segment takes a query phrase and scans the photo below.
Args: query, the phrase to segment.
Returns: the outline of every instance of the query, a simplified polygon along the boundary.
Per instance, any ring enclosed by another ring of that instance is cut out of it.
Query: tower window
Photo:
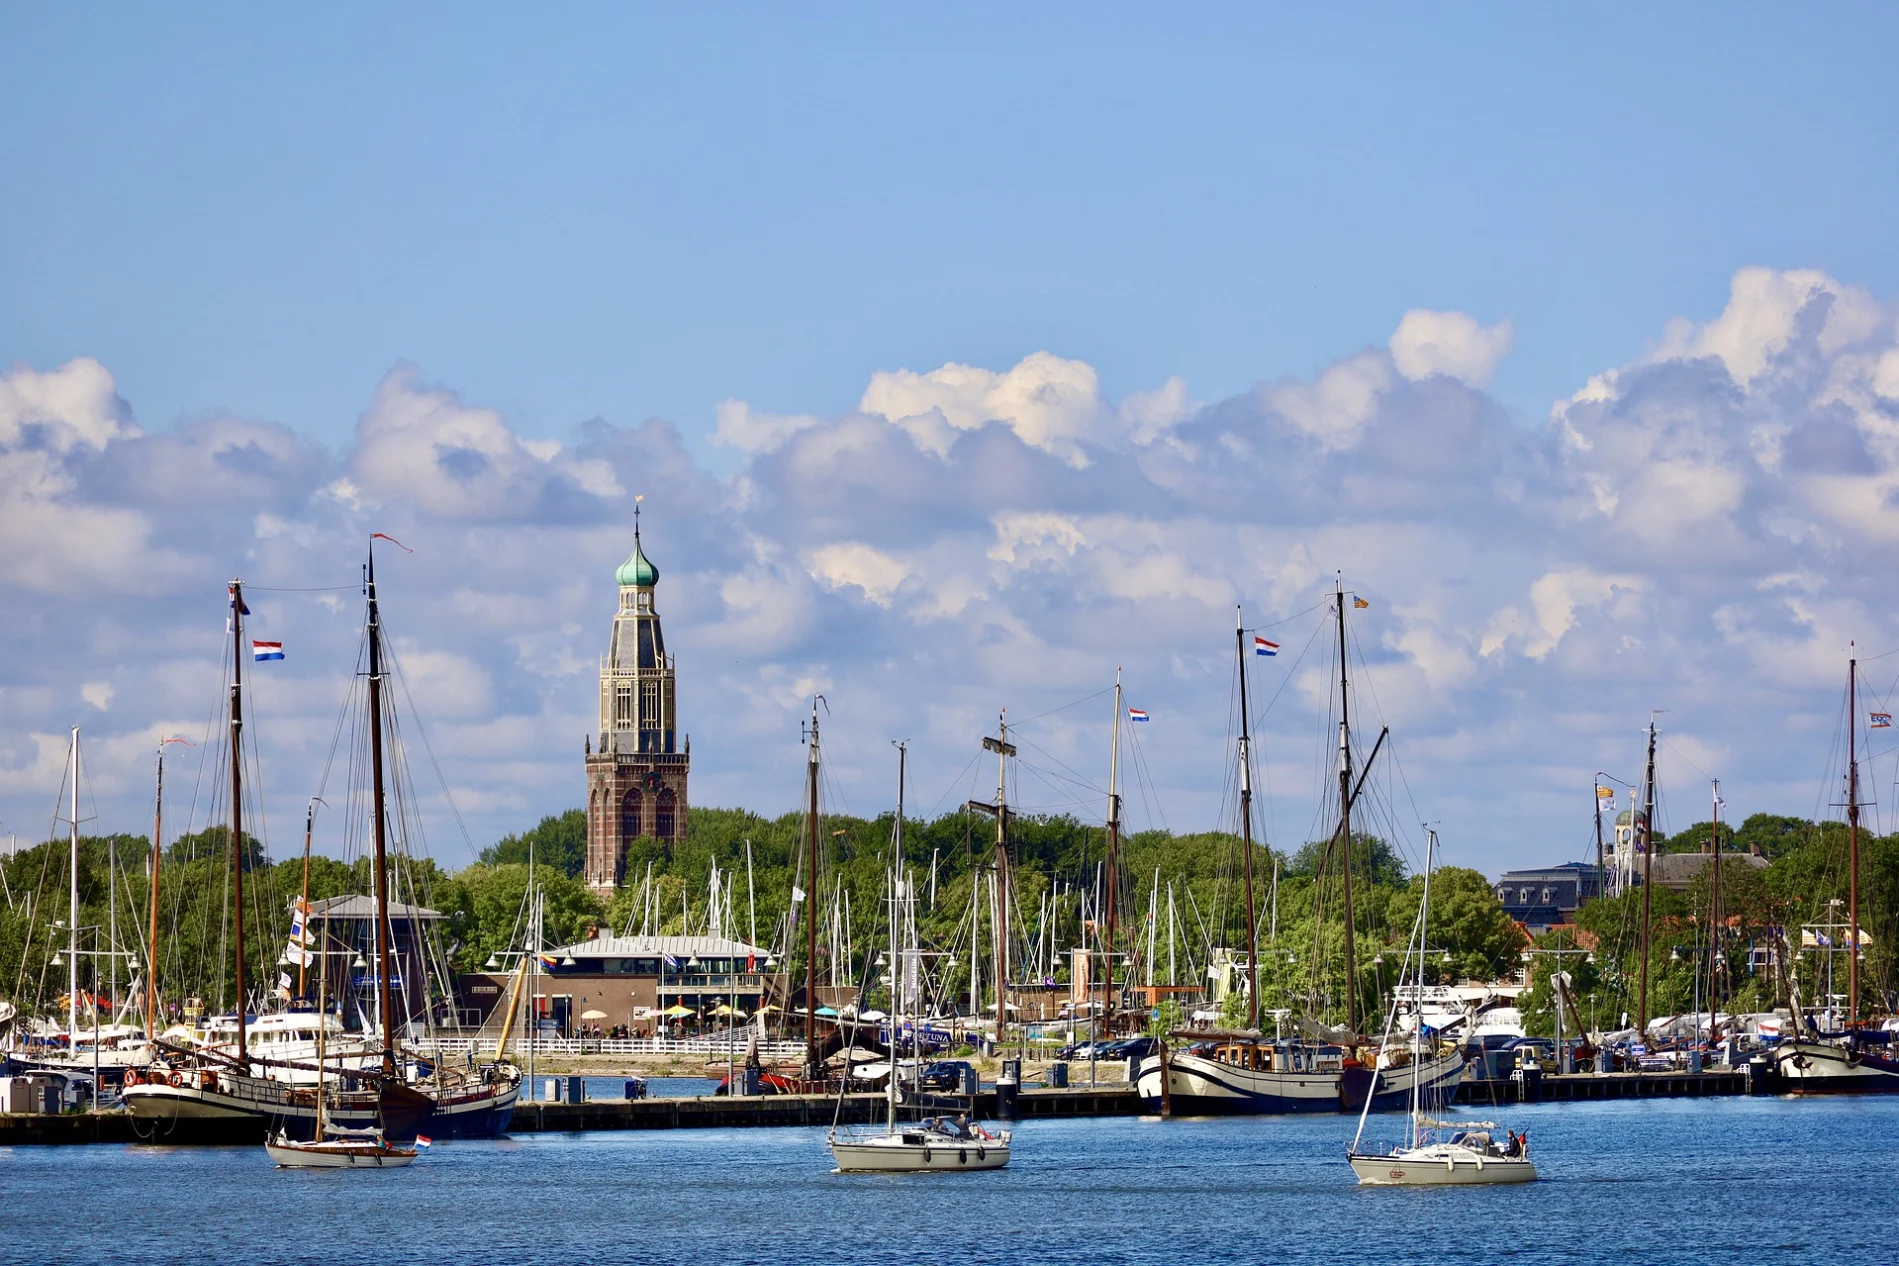
[[[661,791],[657,796],[654,835],[657,839],[670,841],[674,838],[676,797],[669,787]]]
[[[657,729],[660,724],[660,699],[659,682],[655,679],[649,679],[642,683],[640,729]]]
[[[633,703],[632,687],[630,683],[617,683],[614,688],[615,695],[614,718],[616,729],[631,728]]]
[[[627,792],[623,800],[621,815],[621,840],[630,841],[641,837],[643,822],[643,798],[641,792],[636,788]]]

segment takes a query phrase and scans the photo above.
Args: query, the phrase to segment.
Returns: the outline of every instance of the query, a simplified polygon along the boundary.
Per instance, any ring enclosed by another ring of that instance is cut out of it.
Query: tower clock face
[[[658,791],[661,786],[661,776],[658,771],[649,771],[645,776],[645,784],[647,789],[651,791]]]

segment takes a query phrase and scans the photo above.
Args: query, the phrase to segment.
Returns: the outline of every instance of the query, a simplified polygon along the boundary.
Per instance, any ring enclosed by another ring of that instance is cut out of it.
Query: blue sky
[[[90,354],[109,363],[149,426],[220,407],[275,419],[334,443],[348,435],[369,382],[402,357],[504,410],[524,432],[560,436],[582,419],[664,417],[698,438],[727,396],[779,411],[845,409],[874,369],[1007,363],[1040,348],[1092,362],[1115,395],[1179,373],[1207,399],[1317,368],[1378,338],[1394,314],[1423,305],[1513,321],[1518,343],[1494,390],[1531,419],[1598,366],[1632,358],[1668,316],[1717,302],[1740,263],[1821,267],[1885,293],[1894,289],[1889,210],[1898,173],[1886,82],[1899,15],[1884,5],[1795,14],[1778,6],[1594,6],[1568,15],[1394,6],[1342,13],[1249,7],[1179,13],[1095,6],[830,10],[818,20],[770,6],[704,16],[668,9],[351,8],[338,12],[11,9],[11,99],[0,137],[11,192],[0,206],[0,355],[44,365]]]
[[[0,136],[0,593],[15,616],[0,641],[0,823],[42,831],[67,724],[88,726],[106,815],[140,830],[151,736],[202,722],[226,576],[286,587],[353,575],[362,535],[392,526],[421,539],[405,598],[391,597],[475,844],[579,800],[577,760],[635,492],[646,492],[701,802],[784,808],[797,798],[796,721],[811,688],[842,704],[836,785],[860,811],[887,801],[886,739],[915,737],[918,778],[948,784],[999,705],[1031,715],[1095,692],[1121,663],[1147,708],[1153,820],[1184,828],[1219,822],[1231,605],[1273,620],[1306,609],[1335,568],[1377,601],[1360,634],[1412,777],[1457,858],[1493,869],[1572,854],[1588,832],[1575,807],[1594,769],[1629,772],[1649,708],[1670,708],[1671,778],[1685,807],[1717,773],[1735,809],[1811,810],[1847,641],[1886,648],[1899,485],[1892,8],[1594,7],[1586,11],[991,9],[599,9],[56,10],[5,9],[11,99]],[[293,654],[275,675],[275,814],[293,818],[332,720],[352,609],[265,603]],[[1297,845],[1318,812],[1307,760],[1324,686],[1280,663],[1287,713],[1267,719],[1274,841]],[[1060,714],[1045,737],[1050,759],[1093,764],[1100,735]],[[1041,806],[1095,813],[1094,788]]]

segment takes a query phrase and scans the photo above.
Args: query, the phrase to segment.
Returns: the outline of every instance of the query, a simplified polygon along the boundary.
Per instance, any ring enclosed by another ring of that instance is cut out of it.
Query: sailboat
[[[1778,1045],[1773,1052],[1773,1077],[1785,1091],[1799,1095],[1841,1093],[1899,1093],[1899,1062],[1889,1044],[1868,1042],[1860,1025],[1860,962],[1866,940],[1860,924],[1859,893],[1859,821],[1857,657],[1849,658],[1849,686],[1847,699],[1848,761],[1847,773],[1848,879],[1847,925],[1814,932],[1815,943],[1830,953],[1845,953],[1848,964],[1847,1016],[1844,1032],[1822,1034],[1801,1003],[1798,990],[1791,990],[1791,1008],[1797,1036]],[[1844,949],[1837,948],[1840,938],[1846,941]]]
[[[281,1127],[265,1144],[267,1156],[280,1168],[372,1168],[401,1167],[412,1163],[419,1151],[416,1147],[402,1147],[390,1142],[381,1129],[343,1130],[331,1129],[327,1117],[324,1075],[324,1030],[319,1027],[318,1036],[314,1137],[306,1142],[290,1138]],[[320,1013],[328,1006],[328,926],[325,918],[317,1000]],[[300,902],[300,909],[307,911],[307,900]]]
[[[1240,731],[1237,755],[1246,927],[1248,1024],[1244,1030],[1225,1032],[1182,1030],[1168,1035],[1169,1043],[1188,1043],[1177,1052],[1165,1047],[1142,1062],[1136,1087],[1146,1110],[1175,1115],[1270,1114],[1316,1111],[1357,1111],[1368,1102],[1377,1109],[1400,1109],[1415,1085],[1429,1091],[1449,1089],[1461,1079],[1465,1061],[1457,1050],[1423,1051],[1418,1059],[1383,1059],[1384,1075],[1375,1078],[1359,1055],[1351,860],[1351,810],[1364,784],[1364,773],[1354,769],[1347,687],[1345,617],[1347,594],[1341,583],[1332,598],[1337,627],[1340,718],[1338,760],[1339,822],[1332,840],[1341,845],[1347,1016],[1340,1043],[1263,1037],[1259,1024],[1258,981],[1258,922],[1254,908],[1250,715],[1247,701],[1246,630],[1236,611],[1236,667],[1239,695]]]
[[[1496,1143],[1494,1122],[1447,1122],[1426,1114],[1425,1108],[1449,1098],[1444,1088],[1436,1086],[1428,1099],[1421,1081],[1413,1077],[1409,1087],[1407,1140],[1383,1153],[1364,1148],[1365,1127],[1376,1096],[1376,1083],[1387,1075],[1383,1058],[1372,1071],[1373,1093],[1368,1094],[1359,1115],[1358,1128],[1348,1152],[1348,1160],[1361,1185],[1414,1186],[1504,1184],[1534,1181],[1539,1176],[1528,1154],[1527,1136],[1508,1135],[1508,1144]],[[1431,872],[1437,838],[1434,830],[1428,833],[1423,895],[1399,984],[1408,975],[1422,984],[1426,954]],[[1423,1024],[1412,1025],[1405,1063],[1415,1064],[1427,1057],[1422,1045]],[[1389,1043],[1402,1005],[1395,994],[1380,1055],[1387,1058],[1394,1053]]]
[[[839,1173],[920,1172],[1003,1169],[1011,1156],[1011,1131],[1003,1130],[992,1133],[962,1120],[936,1116],[901,1126],[898,1119],[899,1085],[896,1038],[902,1027],[903,1010],[901,929],[914,924],[905,907],[914,902],[914,893],[902,876],[902,786],[906,751],[899,744],[900,766],[899,810],[893,832],[893,864],[888,878],[889,952],[891,999],[889,1022],[891,1063],[886,1082],[886,1121],[882,1131],[846,1131],[833,1124],[828,1139]]]

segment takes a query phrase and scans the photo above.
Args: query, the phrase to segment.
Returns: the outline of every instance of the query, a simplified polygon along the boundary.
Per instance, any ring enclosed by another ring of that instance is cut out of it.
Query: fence
[[[532,1041],[535,1056],[624,1055],[696,1055],[744,1058],[751,1045],[751,1036],[743,1030],[729,1038],[725,1035],[688,1038],[570,1038],[541,1034]],[[406,1041],[404,1045],[419,1052],[441,1056],[492,1055],[497,1038],[492,1035],[463,1037],[428,1037]],[[773,1062],[802,1058],[806,1048],[800,1041],[766,1041],[757,1043],[760,1059]],[[523,1034],[510,1041],[511,1054],[526,1056],[529,1039]]]

